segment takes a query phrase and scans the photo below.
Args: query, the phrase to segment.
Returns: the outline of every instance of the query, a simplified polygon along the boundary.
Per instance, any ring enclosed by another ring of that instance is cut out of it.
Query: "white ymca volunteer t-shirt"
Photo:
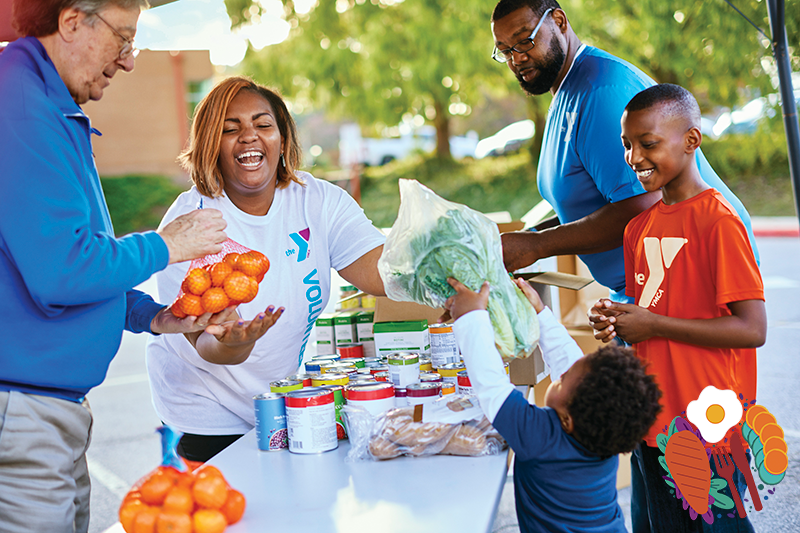
[[[286,188],[276,190],[273,203],[266,216],[253,216],[239,210],[226,196],[212,199],[202,196],[195,187],[179,196],[165,215],[162,226],[179,216],[197,208],[202,197],[203,207],[221,210],[227,223],[226,234],[234,241],[265,254],[270,262],[270,268],[260,285],[256,299],[237,308],[244,320],[251,320],[270,305],[286,308],[283,316],[256,344],[249,358],[239,365],[217,365],[203,360],[183,335],[164,335],[149,338],[147,349],[147,365],[155,410],[162,421],[183,432],[205,435],[244,434],[255,425],[253,395],[269,391],[269,383],[296,373],[303,356],[315,320],[327,305],[331,289],[330,269],[341,270],[384,242],[384,236],[372,225],[356,202],[341,188],[303,172],[297,172],[305,187],[293,182]],[[171,265],[156,275],[160,302],[173,302],[190,264],[185,262]]]

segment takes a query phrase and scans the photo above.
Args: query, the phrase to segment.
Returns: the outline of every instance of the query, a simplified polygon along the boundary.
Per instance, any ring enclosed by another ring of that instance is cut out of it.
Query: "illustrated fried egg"
[[[716,443],[722,440],[729,429],[735,425],[741,420],[743,413],[743,408],[734,391],[730,390],[720,390],[713,386],[707,386],[700,394],[697,400],[690,402],[686,411],[687,417],[698,429],[705,440],[710,443]]]

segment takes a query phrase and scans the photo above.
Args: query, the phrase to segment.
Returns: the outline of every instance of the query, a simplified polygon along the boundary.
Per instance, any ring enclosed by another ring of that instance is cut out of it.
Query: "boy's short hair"
[[[625,111],[634,112],[648,109],[657,106],[661,106],[661,112],[668,118],[676,117],[685,120],[689,127],[700,127],[701,114],[699,106],[691,93],[679,85],[665,83],[652,86],[640,92],[633,97],[626,106]]]
[[[576,388],[566,408],[573,420],[572,436],[590,451],[603,457],[632,451],[647,433],[661,410],[659,402],[662,394],[652,375],[647,375],[644,367],[632,349],[613,344],[605,346],[586,356],[588,370]]]

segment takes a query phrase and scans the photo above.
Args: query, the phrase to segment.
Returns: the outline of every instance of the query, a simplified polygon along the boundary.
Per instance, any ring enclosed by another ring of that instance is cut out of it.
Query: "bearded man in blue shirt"
[[[171,263],[189,260],[222,250],[225,224],[219,211],[199,210],[179,218],[161,230],[115,238],[92,153],[91,134],[96,132],[79,105],[100,98],[116,72],[133,70],[135,53],[133,42],[140,10],[147,7],[146,0],[13,0],[13,23],[22,37],[0,52],[0,180],[4,193],[0,202],[0,301],[3,307],[4,340],[0,347],[0,528],[5,532],[82,532],[88,530],[90,486],[85,454],[90,439],[92,417],[84,395],[103,380],[120,343],[123,330],[156,334],[197,331],[226,318],[231,312],[180,319],[134,287]]]
[[[624,108],[632,97],[655,82],[635,66],[600,49],[583,44],[570,25],[566,14],[555,0],[500,0],[492,14],[492,27],[495,41],[494,60],[508,65],[524,92],[533,96],[551,92],[553,97],[547,116],[537,172],[538,191],[554,208],[556,216],[537,225],[534,231],[513,232],[502,235],[504,259],[509,272],[527,266],[542,258],[559,255],[576,254],[584,261],[597,281],[610,289],[612,300],[626,302],[622,242],[624,229],[629,220],[661,199],[661,191],[647,193],[624,159],[620,122]],[[734,207],[747,228],[754,254],[758,256],[748,214],[741,202],[714,172],[702,152],[697,150],[698,166],[705,182],[720,191]]]

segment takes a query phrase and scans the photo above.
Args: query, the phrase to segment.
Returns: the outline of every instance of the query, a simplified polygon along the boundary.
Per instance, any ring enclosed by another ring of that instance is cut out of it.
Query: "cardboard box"
[[[316,321],[315,325],[316,329],[317,355],[331,355],[336,354],[336,348],[335,333],[333,321],[335,314],[327,313],[319,316]]]
[[[373,333],[375,344],[375,349],[378,354],[400,351],[416,352],[430,354],[430,344],[427,320],[421,319],[407,319],[402,321],[394,321],[388,322],[376,321],[373,326]]]
[[[357,342],[356,322],[356,317],[360,312],[360,310],[352,310],[342,311],[334,316],[333,321],[335,332],[335,340],[336,346],[347,344],[352,344]]]
[[[375,357],[376,353],[373,329],[374,315],[374,311],[360,311],[356,317],[357,342],[363,345],[364,357]]]

